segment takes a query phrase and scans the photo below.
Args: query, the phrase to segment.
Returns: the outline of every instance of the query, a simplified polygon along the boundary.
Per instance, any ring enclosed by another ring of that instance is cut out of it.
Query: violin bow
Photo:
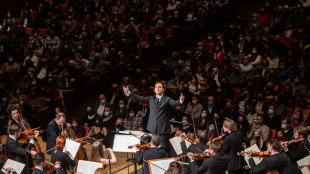
[[[215,120],[215,116],[214,118],[215,124],[218,137],[219,135],[220,137],[219,133],[216,119]]]
[[[159,166],[155,164],[151,163],[150,164],[166,172],[167,170],[162,168],[162,167]],[[148,161],[144,159],[142,160],[147,163],[148,163]]]

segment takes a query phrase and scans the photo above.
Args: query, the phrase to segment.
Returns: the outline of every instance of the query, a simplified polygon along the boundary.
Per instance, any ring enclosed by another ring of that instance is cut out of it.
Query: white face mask
[[[99,102],[103,105],[105,104],[105,99],[103,99]]]
[[[201,114],[202,118],[204,118],[208,115],[205,113],[203,113]]]
[[[120,104],[119,107],[122,108],[125,106],[122,104]]]
[[[268,112],[269,114],[273,114],[274,112],[274,110],[273,109],[269,109]]]
[[[196,104],[198,102],[196,101],[192,101],[193,104]]]
[[[252,50],[252,53],[255,54],[258,52],[256,50]]]

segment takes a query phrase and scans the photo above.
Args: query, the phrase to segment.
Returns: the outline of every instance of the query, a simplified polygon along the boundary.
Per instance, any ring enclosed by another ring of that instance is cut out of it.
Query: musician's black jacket
[[[30,152],[26,152],[26,151],[30,151],[34,144],[30,143],[24,148],[22,148],[18,142],[9,136],[7,137],[6,146],[6,150],[7,158],[21,163],[26,164],[26,154],[31,160]]]
[[[66,169],[70,166],[74,167],[75,165],[75,161],[71,159],[67,153],[63,152],[63,150],[61,149],[55,149],[52,151],[51,158],[51,162],[54,163],[57,161],[60,161],[61,163],[61,168],[62,168],[64,172],[61,173],[66,173]]]
[[[278,171],[278,173],[283,173],[285,167],[287,163],[287,157],[285,154],[281,153],[278,153],[274,154],[269,157],[265,158],[257,165],[255,163],[252,157],[249,160],[249,164],[252,170],[252,173],[255,174],[266,174],[266,173],[271,171],[274,170]]]
[[[35,168],[32,173],[33,174],[46,174],[43,170],[36,168]],[[55,170],[55,174],[62,174],[63,170],[60,168],[56,168]]]
[[[46,150],[49,150],[55,147],[56,143],[56,138],[61,134],[61,130],[57,124],[55,119],[54,119],[50,121],[47,128],[47,135]],[[52,151],[47,152],[50,154],[51,152]]]
[[[190,162],[190,168],[193,170],[190,172],[194,173],[205,174],[225,174],[228,165],[231,158],[228,156],[224,154],[216,154],[211,157],[208,157],[205,159],[200,167],[197,165],[196,160],[194,162]]]
[[[302,174],[302,173],[298,168],[298,166],[297,161],[309,155],[310,153],[308,150],[310,150],[310,146],[308,138],[304,138],[303,143],[302,142],[300,143],[296,146],[291,149],[289,149],[286,153],[289,158],[288,163],[288,173],[293,174]],[[293,144],[292,146],[294,146]]]
[[[167,158],[168,156],[168,155],[163,149],[155,147],[150,147],[152,148],[141,151],[137,151],[136,153],[137,157],[137,161],[139,165],[144,164],[144,169],[143,167],[144,173],[145,174],[149,174],[149,170],[148,163],[146,161],[155,159]],[[147,160],[145,161],[143,160]]]

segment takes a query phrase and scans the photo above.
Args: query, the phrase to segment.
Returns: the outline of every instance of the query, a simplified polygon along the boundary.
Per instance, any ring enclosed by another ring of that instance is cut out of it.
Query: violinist
[[[6,142],[6,150],[7,158],[24,164],[27,164],[22,173],[27,173],[27,171],[31,171],[31,169],[29,169],[33,166],[30,164],[28,164],[27,161],[30,163],[32,163],[30,153],[33,157],[36,153],[35,151],[30,151],[33,146],[34,146],[35,142],[33,139],[31,139],[27,146],[24,148],[23,149],[17,141],[17,140],[21,135],[22,132],[21,127],[19,124],[12,124],[9,129],[9,135]],[[35,137],[36,139],[39,133],[37,130],[35,133]]]
[[[45,156],[46,155],[42,152],[38,152],[33,158],[34,164],[35,164],[35,168],[32,173],[33,174],[46,174],[44,170],[46,166],[47,162]],[[56,162],[55,166],[56,172],[56,174],[61,174],[62,172],[61,166],[60,162]]]
[[[73,167],[75,166],[75,162],[73,157],[72,156],[69,152],[63,152],[63,148],[65,147],[66,140],[63,135],[59,136],[58,136],[56,140],[56,145],[54,150],[52,151],[51,156],[51,161],[52,163],[56,163],[56,161],[62,162],[61,163],[62,168],[63,170],[62,174],[66,174],[66,171],[67,167],[71,166]]]
[[[109,159],[105,158],[104,157],[104,153],[107,152],[108,152],[111,157],[110,162],[110,164],[114,164],[117,163],[117,160],[115,155],[111,148],[105,148],[101,141],[97,140],[92,144],[91,153],[89,160],[90,161],[102,163],[106,165],[109,165]]]
[[[193,153],[188,153],[188,156],[190,160],[190,164],[189,164],[192,173],[214,174],[225,174],[227,167],[231,158],[221,153],[222,149],[222,143],[218,141],[213,141],[210,143],[209,150],[208,148],[205,152],[212,156],[213,157],[208,157],[204,159],[202,164],[200,167],[197,163],[197,161],[194,156]]]
[[[294,173],[299,174],[303,173],[298,169],[297,161],[309,155],[310,146],[309,141],[307,137],[307,129],[303,126],[301,126],[294,129],[294,136],[293,136],[295,140],[301,138],[304,140],[301,142],[299,142],[294,145],[288,146],[288,142],[282,142],[281,144],[289,159],[288,164],[288,173]]]
[[[66,115],[63,113],[57,113],[56,116],[56,118],[50,121],[47,127],[47,136],[46,149],[47,153],[51,154],[51,149],[55,147],[56,142],[56,138],[60,135],[63,129],[63,124],[65,123]]]
[[[149,171],[148,164],[146,161],[154,159],[167,158],[168,156],[167,152],[166,152],[162,149],[157,147],[161,144],[161,139],[160,135],[156,134],[154,135],[153,135],[150,143],[151,147],[151,148],[142,151],[138,150],[136,153],[137,159],[139,165],[144,164],[144,174],[149,174]],[[137,148],[136,146],[135,148]]]
[[[259,173],[259,174],[263,173],[267,173],[271,171],[275,171],[275,170],[279,173],[283,173],[284,169],[286,165],[286,161],[287,157],[285,154],[279,153],[281,147],[280,142],[276,139],[271,139],[267,144],[267,151],[271,154],[270,157],[264,158],[263,159],[258,165],[256,165],[251,155],[251,151],[247,153],[249,158],[249,164],[252,170],[252,173],[255,174]]]

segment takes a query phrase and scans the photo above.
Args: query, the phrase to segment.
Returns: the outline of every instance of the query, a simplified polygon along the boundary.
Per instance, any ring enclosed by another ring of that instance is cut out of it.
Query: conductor
[[[149,105],[150,107],[150,111],[149,118],[147,126],[147,130],[149,130],[151,134],[159,134],[161,137],[161,145],[166,151],[169,155],[169,136],[168,136],[170,132],[169,113],[170,108],[175,106],[180,105],[184,102],[185,97],[181,94],[179,100],[174,100],[169,97],[164,95],[164,90],[163,83],[161,82],[156,82],[154,92],[155,92],[155,96],[144,97],[140,96],[137,95],[130,92],[128,86],[124,86],[123,89],[126,96],[133,98],[133,99]]]

